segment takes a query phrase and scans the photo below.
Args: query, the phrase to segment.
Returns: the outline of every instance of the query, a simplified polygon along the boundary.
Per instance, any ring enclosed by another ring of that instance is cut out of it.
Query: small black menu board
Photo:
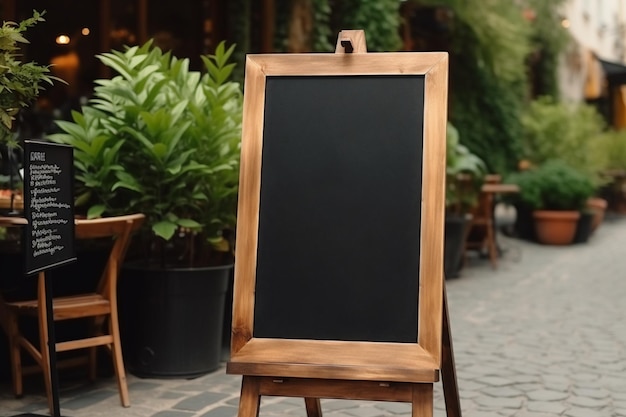
[[[74,242],[75,238],[73,182],[73,148],[70,146],[44,142],[25,141],[24,151],[24,208],[27,221],[24,240],[25,266],[25,273],[29,275],[76,260],[75,246]]]

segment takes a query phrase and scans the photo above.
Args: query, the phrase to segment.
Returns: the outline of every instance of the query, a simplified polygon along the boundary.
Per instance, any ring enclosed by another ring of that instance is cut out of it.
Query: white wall
[[[626,0],[568,0],[564,6],[561,14],[569,23],[568,29],[574,41],[562,57],[559,77],[562,99],[574,101],[582,101],[585,96],[585,83],[589,71],[588,62],[590,53],[595,53],[598,57],[608,61],[624,63],[626,58],[626,42],[624,29],[626,25]]]

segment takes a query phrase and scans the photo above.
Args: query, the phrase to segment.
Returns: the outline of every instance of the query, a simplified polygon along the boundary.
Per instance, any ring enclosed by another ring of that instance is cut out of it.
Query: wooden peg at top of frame
[[[347,53],[366,53],[367,51],[365,32],[362,30],[342,30],[338,36],[335,52],[340,54]]]

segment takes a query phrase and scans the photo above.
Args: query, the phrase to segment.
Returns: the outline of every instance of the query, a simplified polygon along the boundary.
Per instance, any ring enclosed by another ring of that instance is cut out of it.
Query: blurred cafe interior
[[[72,109],[76,109],[89,98],[95,79],[111,77],[107,68],[100,64],[95,55],[114,49],[121,50],[127,45],[140,45],[150,39],[164,50],[171,50],[175,56],[190,58],[192,67],[201,68],[200,54],[211,53],[220,41],[233,39],[234,24],[233,19],[242,2],[223,0],[178,0],[174,2],[154,0],[0,0],[0,18],[4,21],[19,21],[32,16],[33,10],[45,12],[44,21],[27,30],[26,37],[30,43],[23,48],[23,61],[36,61],[40,65],[51,65],[52,73],[66,81],[67,85],[59,83],[45,89],[37,101],[21,117],[26,119],[21,125],[30,130],[22,134],[34,139],[54,129],[53,119],[68,119]],[[275,0],[264,0],[250,4],[250,36],[250,44],[245,46],[250,52],[271,52],[272,26],[264,22],[271,22]]]

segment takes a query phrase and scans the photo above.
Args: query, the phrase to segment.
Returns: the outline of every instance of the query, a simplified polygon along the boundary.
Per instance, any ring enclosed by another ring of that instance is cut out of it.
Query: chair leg
[[[96,346],[88,348],[88,377],[91,383],[96,382],[97,374],[97,355],[98,351]],[[102,333],[100,331],[102,323],[100,317],[95,317],[90,320],[89,326],[89,332],[90,336],[100,335]]]
[[[492,222],[488,222],[486,230],[487,236],[487,248],[489,256],[493,269],[497,269],[498,260],[498,256],[495,237],[494,226]]]
[[[12,385],[13,393],[16,398],[21,398],[23,394],[23,385],[21,359],[21,349],[19,341],[18,318],[10,312],[7,318],[9,346],[12,377]]]
[[[95,382],[97,377],[97,349],[96,347],[92,347],[88,349],[88,378],[91,383]]]
[[[130,407],[130,402],[129,395],[123,359],[117,314],[113,307],[109,320],[109,329],[114,341],[111,345],[112,358],[114,363],[114,367],[118,382],[118,388],[120,393],[121,403],[124,407]]]

